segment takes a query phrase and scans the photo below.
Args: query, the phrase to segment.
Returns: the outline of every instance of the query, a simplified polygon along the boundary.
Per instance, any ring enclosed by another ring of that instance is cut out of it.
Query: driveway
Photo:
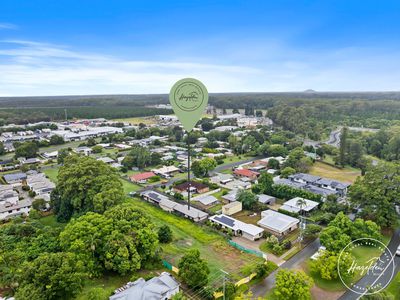
[[[264,253],[267,255],[267,259],[273,262],[278,265],[282,265],[285,261],[274,255],[269,253],[266,253],[260,250],[260,246],[265,240],[266,239],[262,239],[255,241],[251,241],[245,238],[241,237],[233,237],[232,240],[233,241],[238,244],[248,249],[249,249]]]
[[[320,245],[319,238],[308,245],[301,251],[295,255],[290,259],[281,265],[280,268],[292,269],[297,267],[303,262],[314,254],[318,249]],[[254,298],[264,297],[267,292],[275,286],[275,280],[276,274],[279,269],[278,269],[272,273],[266,278],[258,284],[251,287],[251,290]]]

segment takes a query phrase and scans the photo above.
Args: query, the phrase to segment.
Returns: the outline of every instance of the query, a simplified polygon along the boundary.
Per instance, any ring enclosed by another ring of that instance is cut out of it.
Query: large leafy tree
[[[180,260],[178,265],[179,271],[179,275],[186,284],[190,287],[195,287],[200,288],[206,285],[208,281],[208,276],[210,272],[206,261],[200,258],[200,252],[196,249],[192,249],[187,252]]]
[[[400,185],[400,164],[396,163],[381,163],[376,166],[372,166],[366,173],[364,177],[358,177],[355,183],[350,188],[349,196],[352,203],[360,206],[361,210],[359,214],[363,219],[371,220],[383,227],[391,227],[397,223],[398,217],[394,206],[399,203]]]
[[[127,203],[115,207],[107,211],[102,215],[90,212],[78,218],[71,221],[60,235],[60,239],[61,245],[65,251],[73,252],[84,262],[89,271],[93,274],[99,274],[103,269],[116,271],[121,274],[125,274],[140,269],[142,262],[155,257],[158,244],[158,237],[153,224],[149,220],[143,212],[136,209],[133,204]]]
[[[25,263],[22,267],[23,271],[21,274],[20,286],[16,294],[16,299],[26,300],[35,299],[70,299],[77,295],[82,288],[86,277],[84,265],[73,253],[47,253],[40,256],[32,262]]]
[[[348,252],[343,252],[340,258],[340,264],[338,264],[339,254],[334,252],[325,251],[318,259],[310,263],[310,267],[311,271],[317,274],[322,278],[328,280],[335,280],[339,278],[338,265],[340,266],[341,274],[342,278],[345,279],[350,277],[353,275],[349,272],[347,272],[351,265],[353,260],[352,256]]]
[[[193,172],[196,177],[203,177],[207,176],[209,171],[213,170],[216,166],[217,165],[216,161],[212,158],[203,158],[205,159],[195,161],[192,163],[191,168]]]
[[[241,189],[236,196],[236,201],[242,202],[243,207],[246,209],[253,210],[257,202],[257,196],[250,191]]]
[[[276,298],[284,300],[288,299],[299,300],[304,300],[311,299],[310,289],[313,285],[313,281],[311,277],[307,276],[303,271],[294,271],[286,269],[280,269],[276,276],[276,285],[275,294]]]
[[[91,211],[102,213],[108,208],[121,202],[124,198],[124,194],[122,184],[116,171],[104,163],[89,157],[74,156],[65,157],[64,164],[59,170],[57,187],[52,194],[52,205],[59,221],[64,221],[68,220],[75,214],[82,214],[86,212]]]
[[[273,176],[270,174],[265,172],[261,174],[257,181],[258,181],[257,186],[256,184],[253,188],[253,191],[256,192],[269,195],[273,192],[273,186],[274,182],[273,181]]]
[[[321,232],[320,237],[321,244],[326,247],[327,250],[330,251],[338,253],[339,252],[351,242],[351,238],[347,234],[343,233],[341,229],[337,227],[333,226],[329,226]]]

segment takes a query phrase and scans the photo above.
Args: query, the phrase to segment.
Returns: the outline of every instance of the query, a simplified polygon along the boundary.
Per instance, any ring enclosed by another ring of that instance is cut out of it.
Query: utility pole
[[[219,270],[224,274],[223,279],[223,300],[227,299],[225,297],[225,292],[226,280],[226,276],[229,275],[227,272],[222,269]]]
[[[187,132],[187,144],[188,154],[188,158],[187,163],[188,161],[187,172],[188,190],[187,189],[188,197],[188,210],[190,210],[190,191],[191,187],[190,174],[190,147],[189,132]]]

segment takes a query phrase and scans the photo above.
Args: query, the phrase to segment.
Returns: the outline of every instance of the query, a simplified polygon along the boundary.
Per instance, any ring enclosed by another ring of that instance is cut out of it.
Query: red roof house
[[[260,173],[253,171],[252,171],[248,169],[237,169],[235,170],[234,171],[234,175],[237,177],[245,177],[250,179],[251,180],[255,180],[260,174]]]
[[[133,182],[145,182],[150,178],[156,176],[156,174],[152,172],[145,172],[141,173],[130,176],[130,180]]]

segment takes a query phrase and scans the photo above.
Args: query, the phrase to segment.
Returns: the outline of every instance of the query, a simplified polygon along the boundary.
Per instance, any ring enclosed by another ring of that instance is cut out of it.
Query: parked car
[[[400,256],[400,245],[399,245],[396,252],[396,255]]]

